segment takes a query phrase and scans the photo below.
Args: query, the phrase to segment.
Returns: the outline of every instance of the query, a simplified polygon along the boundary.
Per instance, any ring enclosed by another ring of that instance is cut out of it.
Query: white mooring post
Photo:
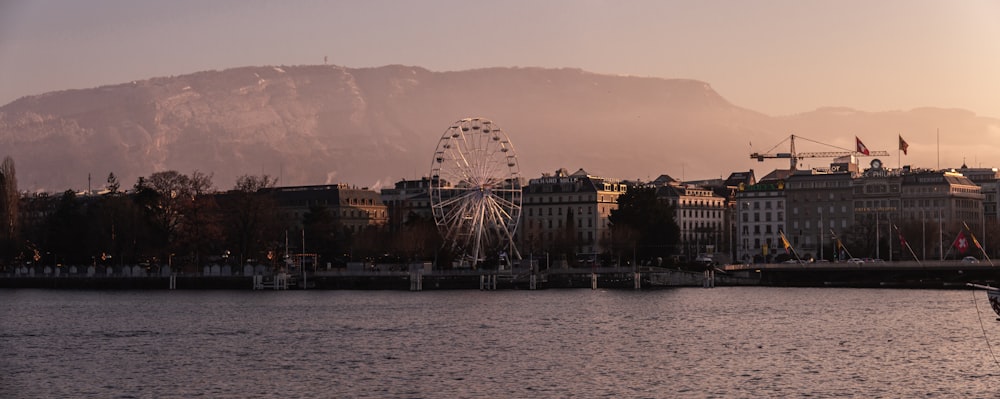
[[[422,291],[422,272],[419,270],[415,270],[410,272],[410,291]]]
[[[637,290],[641,289],[641,273],[639,272],[635,272],[633,277],[634,281],[634,289]]]
[[[714,280],[715,274],[714,270],[708,269],[710,270],[705,270],[704,275],[703,287],[706,288],[714,288],[715,284]]]
[[[169,280],[169,290],[175,290],[176,288],[176,273],[171,273]]]
[[[592,273],[592,290],[596,290],[598,286],[598,280],[597,273]]]

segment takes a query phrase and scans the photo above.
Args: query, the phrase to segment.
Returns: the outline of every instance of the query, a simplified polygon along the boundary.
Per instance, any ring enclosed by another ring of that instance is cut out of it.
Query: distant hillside
[[[787,166],[777,160],[760,165],[748,158],[749,150],[764,151],[792,133],[853,149],[853,135],[861,136],[871,149],[886,149],[895,154],[896,134],[903,134],[925,165],[934,167],[935,128],[941,128],[942,152],[967,153],[971,167],[975,155],[984,163],[1000,142],[1000,121],[957,110],[921,109],[905,112],[864,113],[847,109],[823,109],[794,116],[770,117],[729,103],[703,81],[601,75],[574,69],[496,68],[454,72],[433,72],[417,67],[395,66],[356,69],[333,66],[238,67],[87,89],[60,91],[22,98],[0,108],[0,156],[10,154],[15,160],[21,189],[55,191],[86,188],[88,172],[98,188],[112,171],[126,187],[138,177],[165,170],[213,172],[216,188],[230,189],[239,175],[266,173],[280,178],[279,185],[346,183],[373,188],[427,175],[440,134],[455,120],[473,116],[487,117],[506,130],[516,148],[525,178],[564,167],[609,177],[645,178],[665,173],[686,178],[713,177],[752,167],[762,171]],[[802,143],[799,151],[829,151]]]

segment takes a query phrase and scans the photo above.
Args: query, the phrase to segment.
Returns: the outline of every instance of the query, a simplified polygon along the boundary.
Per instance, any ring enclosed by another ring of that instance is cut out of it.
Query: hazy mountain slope
[[[792,133],[852,148],[854,134],[879,131],[895,145],[895,135],[934,125],[964,131],[965,136],[996,134],[998,121],[956,111],[923,109],[909,112],[869,113],[830,109],[775,119],[731,104],[700,81],[599,75],[574,69],[496,68],[455,72],[432,72],[418,67],[395,66],[355,69],[334,66],[248,67],[145,80],[91,89],[61,91],[23,98],[0,108],[0,152],[14,156],[20,187],[30,190],[85,189],[89,172],[97,188],[112,171],[129,187],[137,177],[168,169],[214,173],[217,188],[230,189],[238,175],[266,173],[280,178],[280,185],[343,183],[372,187],[390,185],[398,179],[426,176],[439,137],[453,121],[470,116],[488,117],[505,129],[516,147],[524,176],[530,178],[563,166],[609,177],[644,178],[664,173],[687,178],[716,177],[738,169],[768,170],[786,165],[778,160],[760,166],[748,158],[751,140],[758,151]],[[908,136],[912,146],[922,148],[927,137]]]

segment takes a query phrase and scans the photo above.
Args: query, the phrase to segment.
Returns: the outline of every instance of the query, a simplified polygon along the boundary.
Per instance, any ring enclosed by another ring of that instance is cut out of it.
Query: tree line
[[[214,188],[211,175],[196,171],[188,175],[173,171],[158,172],[137,179],[131,190],[123,190],[114,172],[108,175],[105,188],[100,195],[78,195],[71,190],[55,195],[43,193],[18,196],[13,163],[8,157],[0,166],[0,213],[5,227],[0,233],[0,267],[25,264],[60,265],[96,265],[169,264],[177,270],[199,271],[201,266],[213,263],[281,265],[287,253],[307,252],[320,268],[329,264],[340,268],[350,261],[373,260],[393,262],[435,261],[439,267],[450,265],[455,256],[444,243],[433,220],[414,213],[405,216],[406,222],[391,229],[386,226],[372,226],[361,231],[352,231],[341,224],[329,208],[315,204],[296,221],[283,214],[273,193],[277,180],[269,176],[241,175],[230,190],[220,191]],[[675,249],[680,231],[673,217],[673,208],[656,200],[655,189],[636,187],[619,198],[619,208],[610,214],[614,240],[606,244],[605,262],[613,262],[612,254],[629,259],[668,259]],[[572,265],[576,260],[569,244],[541,250],[563,255]]]
[[[213,263],[281,265],[287,252],[298,253],[304,249],[324,266],[328,262],[343,263],[351,259],[372,259],[393,252],[398,258],[415,259],[433,258],[435,249],[440,245],[433,222],[413,215],[402,228],[394,232],[375,227],[355,233],[341,225],[326,206],[314,205],[302,217],[300,223],[283,216],[271,191],[277,180],[269,176],[241,176],[230,191],[214,190],[211,175],[196,171],[189,175],[173,171],[166,171],[139,178],[130,191],[124,191],[113,173],[108,175],[106,189],[102,194],[81,196],[70,190],[54,196],[45,193],[26,195],[12,201],[5,195],[0,208],[5,221],[12,215],[17,222],[5,222],[0,241],[0,265],[7,267],[21,264],[70,265],[169,264],[178,269],[197,271],[200,266]]]

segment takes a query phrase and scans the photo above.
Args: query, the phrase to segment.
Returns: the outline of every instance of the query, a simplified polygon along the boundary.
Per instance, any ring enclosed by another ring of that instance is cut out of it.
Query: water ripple
[[[104,397],[221,398],[333,397],[374,398],[463,397],[632,397],[636,398],[827,397],[992,397],[994,382],[999,372],[986,343],[1000,344],[1000,325],[987,307],[977,309],[969,291],[742,288],[722,288],[631,291],[550,290],[546,291],[373,292],[293,291],[272,295],[248,292],[77,292],[30,290],[0,291],[0,397]],[[987,337],[979,327],[979,316],[987,317]]]

